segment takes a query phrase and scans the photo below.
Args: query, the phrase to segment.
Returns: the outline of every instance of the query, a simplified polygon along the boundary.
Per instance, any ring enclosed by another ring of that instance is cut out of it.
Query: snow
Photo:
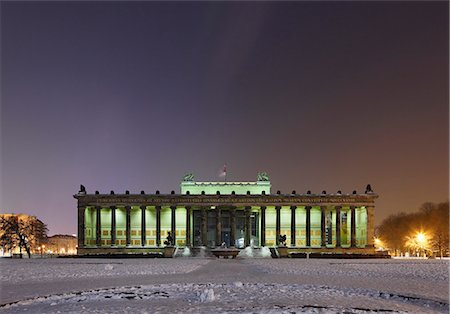
[[[342,276],[378,278],[380,277],[392,279],[403,279],[407,278],[449,282],[449,274],[449,261],[431,260],[388,260],[384,259],[374,260],[333,260],[331,261],[322,259],[280,259],[258,260],[255,259],[250,262],[264,272],[271,273],[281,273],[302,275],[307,274],[325,275],[332,276]]]
[[[131,275],[177,274],[191,272],[209,261],[205,259],[188,258],[184,259],[157,259],[153,258],[145,259],[139,259],[28,259],[18,260],[0,259],[0,265],[1,269],[0,278],[0,282],[16,283],[20,282],[37,281],[45,281],[57,279],[70,279],[90,277],[113,277]]]
[[[215,300],[214,290],[212,289],[205,289],[203,292],[199,293],[199,301],[202,302],[211,302]]]
[[[198,313],[228,313],[232,312],[253,313],[393,313],[449,313],[448,287],[449,281],[449,261],[429,260],[368,260],[272,259],[250,258],[250,254],[245,254],[246,258],[228,259],[195,258],[155,259],[43,259],[20,260],[0,259],[2,291],[0,311],[6,313],[133,313],[170,313],[175,312]]]

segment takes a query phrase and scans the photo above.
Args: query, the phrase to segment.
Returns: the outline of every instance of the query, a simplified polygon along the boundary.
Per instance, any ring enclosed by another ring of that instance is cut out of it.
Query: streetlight
[[[414,236],[409,236],[407,237],[406,246],[415,251],[419,251],[419,256],[422,252],[426,253],[426,252],[429,248],[429,242],[428,244],[429,239],[428,235],[425,232],[421,231],[417,231]]]
[[[383,251],[384,249],[384,244],[381,239],[377,238],[375,238],[374,241],[375,246],[377,250]]]
[[[427,234],[421,231],[416,234],[416,238],[417,244],[420,250],[423,250],[425,253],[428,248],[428,238]]]

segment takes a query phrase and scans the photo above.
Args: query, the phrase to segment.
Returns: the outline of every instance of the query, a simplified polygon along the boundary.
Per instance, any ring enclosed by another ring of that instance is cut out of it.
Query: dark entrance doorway
[[[193,246],[201,246],[205,245],[212,248],[214,247],[221,246],[223,242],[227,248],[228,247],[234,246],[238,248],[245,248],[245,226],[246,219],[244,210],[235,209],[234,218],[234,227],[232,224],[233,220],[231,210],[223,208],[220,213],[220,238],[216,238],[217,234],[216,230],[217,226],[217,212],[213,209],[206,210],[206,238],[202,234],[202,210],[193,210]],[[253,211],[250,216],[250,224],[251,228],[250,239],[250,244],[254,246],[259,246],[259,214]],[[235,228],[234,233],[234,240],[233,237],[233,227]],[[206,243],[202,242],[206,239]]]

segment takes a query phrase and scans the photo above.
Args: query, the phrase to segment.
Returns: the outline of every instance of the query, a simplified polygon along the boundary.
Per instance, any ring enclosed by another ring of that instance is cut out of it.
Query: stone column
[[[291,211],[291,246],[296,246],[296,206],[292,206],[290,207]]]
[[[191,208],[190,206],[186,206],[186,236],[185,245],[186,247],[190,247],[192,246],[191,241]]]
[[[97,246],[101,246],[101,207],[96,207],[96,244]]]
[[[276,211],[276,245],[278,246],[280,244],[279,241],[280,234],[281,220],[280,212],[281,208],[280,206],[277,206],[275,207]]]
[[[221,231],[222,233],[221,226],[221,210],[218,205],[215,209],[216,215],[216,228],[215,241],[216,247],[221,245],[222,244]]]
[[[230,236],[230,245],[231,247],[235,247],[236,237],[236,206],[235,208],[234,206],[230,208],[230,225],[231,229]]]
[[[327,242],[326,235],[326,206],[322,206],[320,207],[321,209],[321,247],[326,247]]]
[[[355,217],[356,219],[355,210],[355,206],[350,206],[351,214],[351,246],[352,248],[356,247],[356,222]]]
[[[262,206],[260,207],[261,211],[261,246],[265,246],[266,244],[266,233],[265,235],[266,227],[266,216],[265,214],[266,206]]]
[[[157,247],[160,247],[161,245],[161,206],[157,206],[155,207],[156,211],[156,243]]]
[[[306,211],[306,246],[309,247],[311,246],[311,206],[307,206],[305,207]]]
[[[111,210],[111,246],[115,246],[116,244],[116,208],[115,206],[111,206],[110,208]]]
[[[173,245],[176,246],[176,206],[171,206],[171,234],[173,238]]]
[[[78,248],[83,248],[85,245],[85,213],[86,207],[84,206],[78,206]]]
[[[374,248],[374,213],[375,207],[372,205],[368,206],[366,206],[367,214],[367,247],[372,248]]]
[[[142,246],[146,246],[146,217],[145,213],[146,209],[146,206],[140,206],[141,212],[141,244]]]
[[[203,246],[207,246],[207,212],[205,207],[202,207],[201,210],[201,234],[202,244]]]
[[[246,206],[245,209],[245,236],[244,241],[245,239],[244,245],[245,247],[250,246],[251,240],[251,221],[250,216],[251,212],[251,208],[250,206]]]
[[[341,247],[341,211],[341,206],[337,206],[335,207],[336,213],[336,247]]]
[[[131,242],[131,207],[129,206],[127,206],[125,207],[126,211],[126,246],[130,246]]]

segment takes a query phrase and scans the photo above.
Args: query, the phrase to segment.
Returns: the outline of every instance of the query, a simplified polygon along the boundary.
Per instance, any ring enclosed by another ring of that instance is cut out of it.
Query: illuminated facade
[[[77,240],[76,236],[70,235],[63,235],[59,234],[57,235],[49,236],[47,239],[47,243],[45,249],[46,253],[62,255],[73,255],[77,253],[76,249],[77,247]]]
[[[298,194],[293,190],[291,194],[271,193],[271,184],[267,177],[258,175],[258,182],[195,182],[192,176],[186,176],[181,184],[181,193],[177,194],[173,191],[169,194],[147,194],[143,191],[138,194],[115,194],[111,190],[111,194],[87,194],[84,187],[74,196],[78,201],[78,254],[135,253],[158,252],[164,245],[168,232],[173,236],[175,245],[194,247],[204,246],[212,248],[222,245],[229,247],[243,248],[250,245],[255,247],[280,245],[280,236],[286,235],[286,244],[292,251],[305,252],[355,252],[374,253],[374,201],[378,196],[368,187],[364,193],[341,194],[328,194],[324,191],[320,194]]]

